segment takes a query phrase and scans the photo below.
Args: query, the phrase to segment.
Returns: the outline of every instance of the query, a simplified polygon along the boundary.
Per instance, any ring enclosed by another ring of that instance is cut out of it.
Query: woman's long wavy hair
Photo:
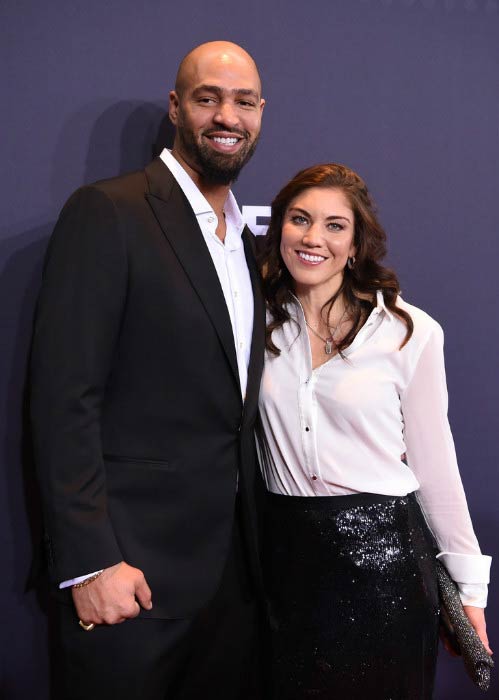
[[[354,245],[356,249],[355,263],[351,269],[346,265],[342,283],[338,291],[324,306],[325,317],[328,321],[335,301],[342,296],[353,324],[350,331],[336,345],[340,355],[351,343],[374,307],[377,289],[382,291],[386,307],[406,324],[407,330],[401,349],[407,342],[413,333],[413,323],[409,314],[395,304],[400,288],[396,274],[380,262],[386,254],[386,235],[376,216],[375,207],[364,181],[354,172],[343,165],[332,163],[313,166],[299,172],[277,195],[273,201],[271,219],[264,247],[260,260],[265,298],[271,317],[266,334],[266,347],[272,353],[276,355],[281,353],[272,340],[272,332],[291,319],[285,305],[293,300],[294,282],[285,265],[280,252],[281,234],[284,217],[292,201],[305,190],[312,188],[336,189],[344,193],[354,214]]]

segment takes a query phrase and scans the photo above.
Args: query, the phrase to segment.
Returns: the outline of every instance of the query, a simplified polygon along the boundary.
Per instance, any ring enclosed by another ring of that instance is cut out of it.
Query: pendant
[[[328,355],[332,354],[333,348],[333,340],[334,339],[330,338],[325,341],[325,353]]]

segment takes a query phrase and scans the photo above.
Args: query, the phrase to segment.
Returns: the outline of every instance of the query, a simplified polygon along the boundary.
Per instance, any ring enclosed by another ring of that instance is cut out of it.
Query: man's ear
[[[176,91],[172,90],[169,94],[169,117],[172,124],[176,125],[177,123],[179,103],[179,99]]]

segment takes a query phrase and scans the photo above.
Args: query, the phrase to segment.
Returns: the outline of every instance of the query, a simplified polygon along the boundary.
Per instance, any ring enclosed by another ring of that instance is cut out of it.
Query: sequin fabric
[[[445,567],[438,560],[436,570],[442,610],[442,614],[445,618],[448,625],[450,625],[465,666],[468,673],[480,690],[485,691],[489,690],[491,670],[494,666],[494,662],[485,649],[480,639],[465,614],[456,585],[450,577]]]
[[[271,700],[367,700],[428,700],[432,698],[438,641],[438,596],[434,557],[425,524],[417,503],[410,497],[401,498],[364,494],[334,497],[298,497],[269,494],[267,501],[264,568],[271,623],[269,665]]]

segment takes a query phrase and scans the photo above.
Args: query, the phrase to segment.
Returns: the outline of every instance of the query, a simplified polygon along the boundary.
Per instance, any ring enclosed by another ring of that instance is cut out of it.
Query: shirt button
[[[307,425],[307,427],[305,427],[305,431],[308,432],[310,431],[310,429]]]
[[[244,345],[243,342],[240,342],[239,345],[240,349],[243,349]]]
[[[208,223],[213,223],[214,221],[215,220],[213,216],[209,216],[207,219]]]
[[[234,291],[234,297],[237,298],[238,296],[238,292],[236,291]]]
[[[315,480],[313,481],[317,480],[317,476],[316,475],[312,475],[312,480]]]

